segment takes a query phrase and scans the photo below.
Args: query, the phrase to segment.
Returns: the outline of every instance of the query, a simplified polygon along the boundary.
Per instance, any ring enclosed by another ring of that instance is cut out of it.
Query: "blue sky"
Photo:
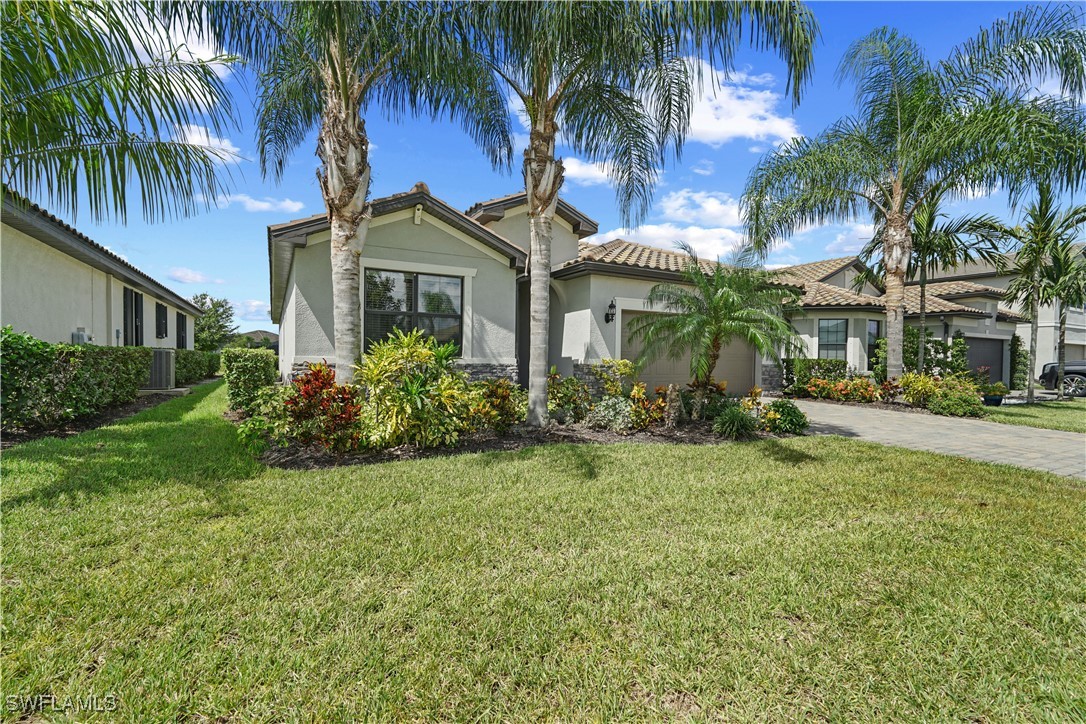
[[[933,58],[943,57],[958,43],[1022,5],[1014,3],[870,2],[828,3],[812,3],[823,35],[816,50],[814,78],[796,110],[784,96],[784,65],[768,54],[742,52],[732,78],[708,89],[696,106],[691,132],[681,161],[665,167],[650,216],[635,230],[622,230],[613,192],[602,172],[562,149],[567,169],[563,197],[599,222],[601,242],[617,236],[668,248],[685,239],[707,257],[726,253],[742,234],[736,206],[747,174],[763,152],[795,134],[814,135],[853,109],[851,89],[837,87],[833,75],[846,45],[876,27],[890,24],[915,38]],[[232,149],[245,159],[231,171],[234,192],[214,209],[196,217],[151,226],[134,217],[125,224],[92,225],[87,218],[74,220],[79,229],[186,297],[202,291],[234,302],[240,330],[269,329],[266,226],[324,211],[315,177],[314,139],[299,148],[280,185],[262,179],[256,157],[252,118],[255,94],[248,73],[234,70],[227,79],[239,107],[239,128],[211,141]],[[372,145],[373,197],[408,190],[416,181],[425,181],[433,193],[461,210],[478,201],[523,189],[519,173],[497,174],[460,128],[450,122],[410,119],[394,124],[375,112],[366,118]],[[793,237],[768,258],[774,266],[851,254],[871,235],[869,219],[850,224],[821,227]],[[970,211],[994,213],[1011,219],[1005,198],[998,194],[967,203]]]

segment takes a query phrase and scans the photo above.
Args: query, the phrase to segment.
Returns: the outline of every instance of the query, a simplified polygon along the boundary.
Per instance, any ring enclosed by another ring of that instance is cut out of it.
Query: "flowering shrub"
[[[778,434],[801,434],[807,430],[809,426],[808,418],[792,401],[785,399],[777,399],[765,405],[758,420],[760,428],[766,432]]]
[[[880,390],[869,377],[854,377],[853,378],[833,381],[817,378],[812,378],[805,388],[808,395],[816,399],[825,399],[839,401],[866,402],[876,402],[880,397]]]
[[[896,377],[882,382],[880,386],[879,393],[880,399],[887,402],[893,402],[902,392],[902,388]]]
[[[666,397],[658,393],[653,399],[649,399],[646,390],[646,385],[640,381],[634,385],[630,393],[631,411],[631,424],[633,429],[642,430],[655,425],[661,424],[664,420],[667,404]]]

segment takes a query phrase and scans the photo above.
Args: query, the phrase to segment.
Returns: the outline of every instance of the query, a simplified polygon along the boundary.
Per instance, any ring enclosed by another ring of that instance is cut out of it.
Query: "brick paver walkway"
[[[1086,434],[1049,430],[977,420],[953,418],[801,400],[796,403],[808,416],[811,422],[811,432],[818,434],[835,434],[893,446],[939,453],[1051,472],[1061,475],[1086,478]]]

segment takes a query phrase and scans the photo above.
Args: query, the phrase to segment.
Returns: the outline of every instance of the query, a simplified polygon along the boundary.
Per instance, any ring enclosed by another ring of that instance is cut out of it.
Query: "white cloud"
[[[210,149],[223,161],[234,160],[235,157],[240,157],[240,149],[229,139],[216,136],[211,133],[210,129],[204,126],[189,124],[176,128],[174,136],[178,141],[203,146]]]
[[[270,304],[263,300],[250,299],[241,301],[231,301],[235,314],[238,319],[246,321],[262,321],[270,319]]]
[[[695,102],[691,118],[689,140],[707,144],[715,148],[735,139],[748,139],[758,141],[783,142],[801,134],[794,118],[778,114],[777,107],[783,97],[769,88],[775,81],[771,74],[733,73],[729,79],[699,60],[706,85]]]
[[[565,178],[578,185],[585,186],[599,185],[609,183],[610,179],[605,168],[602,164],[584,162],[574,157],[562,158]]]
[[[168,278],[174,281],[187,284],[206,283],[211,283],[220,284],[225,282],[221,279],[213,279],[202,272],[183,267],[172,267],[168,274]]]
[[[236,203],[242,205],[245,211],[254,213],[263,212],[281,212],[296,213],[304,208],[304,203],[287,198],[277,199],[270,197],[265,197],[261,199],[254,198],[247,194],[230,194],[218,196],[218,204],[223,207],[227,207]]]
[[[102,246],[108,251],[121,259],[126,262],[130,262],[128,258],[125,254],[119,252],[111,247],[107,245]]]
[[[743,244],[745,236],[738,230],[721,227],[679,226],[672,223],[642,225],[634,229],[613,229],[585,240],[591,243],[600,243],[617,238],[666,249],[674,249],[676,241],[684,241],[692,246],[700,256],[710,259],[726,256]]]
[[[725,192],[696,191],[687,188],[669,193],[661,199],[657,206],[657,215],[670,222],[676,221],[707,226],[737,227],[741,225],[738,201]]]
[[[874,224],[851,224],[846,227],[844,231],[840,232],[825,248],[826,252],[834,254],[854,254],[860,252],[874,234]]]
[[[704,176],[711,176],[715,171],[715,166],[712,160],[704,159],[700,159],[691,169],[691,171],[696,174]]]

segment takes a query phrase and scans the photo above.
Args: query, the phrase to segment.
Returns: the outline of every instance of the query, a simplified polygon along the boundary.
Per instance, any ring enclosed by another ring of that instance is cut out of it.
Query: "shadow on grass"
[[[239,512],[231,492],[233,483],[253,477],[264,468],[239,444],[235,427],[222,417],[218,405],[198,407],[220,387],[220,383],[202,386],[188,396],[169,401],[112,425],[64,439],[45,439],[25,444],[4,453],[5,489],[16,491],[1,504],[8,509],[33,502],[43,505],[52,505],[78,496],[103,496],[177,483],[197,488],[223,513]]]
[[[499,451],[480,453],[475,460],[478,465],[489,468],[518,461],[531,460],[545,456],[550,456],[551,460],[564,467],[583,480],[593,480],[598,477],[602,455],[601,444],[587,443],[546,443],[513,451]]]
[[[762,442],[761,449],[765,455],[777,462],[795,465],[806,463],[821,462],[822,458],[783,444],[779,440],[773,439],[767,439]]]

